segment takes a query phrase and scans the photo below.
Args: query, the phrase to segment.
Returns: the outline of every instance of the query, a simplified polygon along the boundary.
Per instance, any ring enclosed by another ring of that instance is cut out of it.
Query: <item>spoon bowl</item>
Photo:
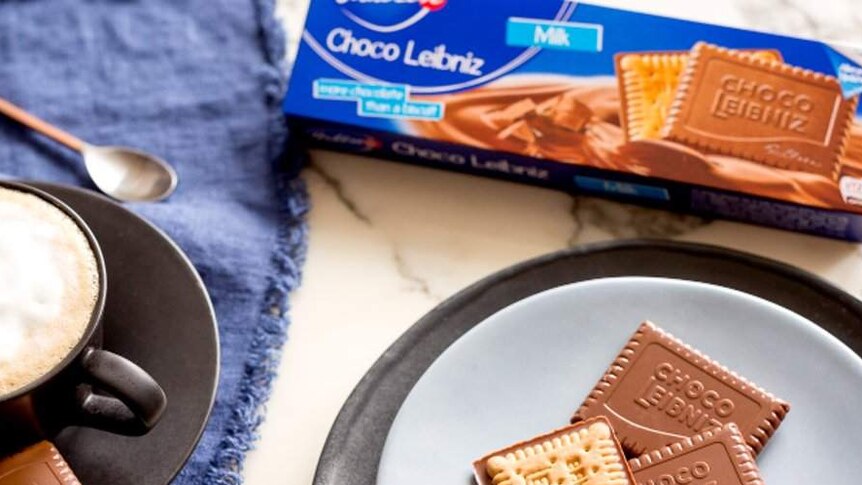
[[[86,168],[95,185],[103,192],[119,200],[133,202],[149,202],[162,200],[170,196],[175,190],[178,178],[174,169],[165,161],[153,155],[132,148],[117,146],[101,146],[85,144],[81,151]]]
[[[178,179],[177,173],[169,163],[155,156],[137,149],[117,146],[103,146],[91,145],[71,134],[41,119],[0,97],[0,113],[80,153],[85,163],[86,169],[94,183],[103,193],[120,201],[139,202],[152,202],[162,200],[170,196],[175,190]]]

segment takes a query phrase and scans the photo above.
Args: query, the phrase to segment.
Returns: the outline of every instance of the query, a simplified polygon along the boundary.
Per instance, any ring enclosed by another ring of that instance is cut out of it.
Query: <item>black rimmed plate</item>
[[[191,454],[202,433],[212,407],[218,380],[219,348],[215,316],[203,282],[186,256],[165,234],[132,212],[98,194],[77,188],[39,183],[30,184],[57,197],[77,211],[90,227],[99,242],[105,257],[108,282],[104,329],[104,347],[128,358],[148,371],[163,387],[168,397],[168,407],[161,421],[154,430],[142,437],[124,437],[86,428],[67,428],[54,441],[84,485],[165,485],[173,479]]]
[[[862,302],[810,274],[763,258],[707,246],[668,242],[627,242],[594,245],[533,260],[497,273],[449,299],[418,322],[385,353],[357,386],[334,424],[319,463],[315,484],[390,485],[409,469],[415,483],[470,483],[470,461],[484,452],[563,424],[642,318],[654,318],[715,357],[797,403],[795,408],[760,460],[772,477],[783,477],[781,464],[795,461],[816,473],[812,460],[823,460],[824,453],[808,454],[800,436],[823,444],[834,438],[844,445],[826,448],[841,456],[854,452],[855,446],[846,446],[859,435],[860,417],[846,411],[862,388]],[[502,366],[505,361],[523,362],[555,399],[545,401],[520,377],[524,390],[505,386],[498,369],[510,373],[522,365]],[[547,359],[539,350],[558,341],[567,343],[554,349],[572,351],[572,359]],[[822,399],[825,428],[811,421],[818,413],[818,392],[828,392]],[[588,286],[606,286],[604,300],[582,294]],[[836,484],[853,483],[854,473],[840,469]],[[791,364],[795,354],[804,362],[782,373],[782,364]],[[499,395],[494,396],[486,382],[500,382]],[[576,353],[592,349],[597,355],[579,360]],[[534,420],[521,419],[530,403]],[[728,336],[743,335],[737,349]],[[534,332],[524,332],[524,327],[538,321]],[[588,281],[613,277],[630,277],[617,280]],[[601,322],[608,326],[601,332],[594,331]],[[711,314],[713,325],[701,325]],[[493,354],[509,356],[494,362]],[[536,353],[531,356],[521,353],[530,348]],[[430,455],[428,446],[442,451]],[[565,287],[540,295],[545,289]]]

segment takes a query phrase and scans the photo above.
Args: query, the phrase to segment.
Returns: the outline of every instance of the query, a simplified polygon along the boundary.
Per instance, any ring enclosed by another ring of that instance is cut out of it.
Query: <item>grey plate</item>
[[[134,361],[154,376],[168,395],[168,409],[155,429],[143,437],[124,437],[86,428],[68,428],[54,440],[84,485],[165,485],[173,479],[191,454],[202,433],[212,406],[218,379],[219,351],[215,316],[203,282],[186,256],[164,233],[130,211],[94,192],[66,186],[31,183],[62,200],[79,213],[92,229],[104,252],[109,285],[105,311],[104,346]]]
[[[426,372],[407,397],[393,423],[380,462],[378,485],[468,484],[471,480],[470,463],[487,452],[565,425],[641,321],[647,318],[793,404],[793,410],[758,461],[767,483],[801,483],[856,484],[862,473],[862,462],[855,460],[862,418],[856,411],[862,400],[862,360],[845,345],[813,323],[775,304],[727,288],[679,280],[648,278],[606,278],[561,287],[534,296],[506,308],[473,328],[445,351]]]
[[[747,254],[710,246],[674,242],[629,241],[588,245],[531,260],[496,273],[453,296],[421,319],[384,353],[357,386],[343,407],[331,430],[318,465],[314,485],[370,485],[378,483],[377,476],[384,445],[395,417],[413,387],[435,360],[451,345],[476,325],[507,306],[548,289],[602,277],[629,276],[650,276],[702,281],[736,289],[772,301],[805,317],[838,338],[858,354],[862,352],[862,302],[813,275],[790,266]],[[573,382],[559,392],[568,392],[570,402],[562,403],[526,433],[510,430],[507,435],[521,438],[544,428],[565,423],[569,414],[582,399]],[[788,376],[803,389],[825,386],[855,407],[859,403],[850,399],[859,384],[843,388],[832,385],[841,382],[835,376],[818,374],[816,381],[805,381]],[[622,339],[606,346],[604,361],[585,371],[580,379],[593,383],[637,322],[617,330]],[[447,446],[465,438],[463,431],[454,432],[443,441],[436,443],[438,450],[414,478],[433,468]],[[843,416],[847,424],[835,438],[858,446],[859,416]],[[458,466],[451,469],[456,481],[447,483],[466,485],[473,449],[464,451],[466,462],[458,458]],[[763,460],[776,460],[789,446],[784,425],[775,441],[771,444]],[[480,454],[500,444],[490,442],[496,435],[502,443],[508,441],[493,427],[481,432],[490,434],[488,445],[473,443]],[[837,484],[852,483],[854,462],[850,460],[835,469],[843,472]],[[801,420],[799,409],[804,403],[796,402],[786,424]],[[740,367],[737,356],[723,359],[731,366]],[[594,311],[589,307],[581,307],[573,318]],[[846,351],[840,350],[829,359],[846,359]],[[806,459],[814,470],[816,464],[807,457],[822,456],[809,450]],[[454,394],[451,402],[458,406],[465,397]],[[504,396],[519,399],[516,388]],[[809,347],[798,349],[800,358],[804,358]],[[795,477],[783,483],[807,483]],[[695,344],[712,350],[695,336]],[[811,483],[832,483],[818,478]],[[475,415],[486,410],[476,406]],[[802,451],[804,444],[792,443]],[[574,345],[584,336],[579,333]],[[765,386],[779,383],[761,382]]]

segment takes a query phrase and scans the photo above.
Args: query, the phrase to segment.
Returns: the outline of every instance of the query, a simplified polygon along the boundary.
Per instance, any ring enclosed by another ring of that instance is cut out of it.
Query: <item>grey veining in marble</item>
[[[308,166],[306,170],[319,176],[327,186],[331,188],[337,199],[344,207],[351,214],[358,220],[368,225],[372,224],[371,218],[358,207],[357,203],[351,199],[341,181],[334,175],[328,171],[320,164],[313,161]]]
[[[369,227],[374,227],[374,222],[371,216],[361,208],[361,204],[354,200],[338,176],[327,170],[322,164],[312,161],[306,169],[307,173],[316,175],[325,185],[331,189],[340,205],[353,217],[361,223]],[[445,300],[445,295],[434,293],[429,282],[425,279],[413,268],[402,254],[397,243],[391,242],[391,258],[399,276],[403,281],[407,289],[418,292],[438,302]]]
[[[619,203],[590,197],[578,196],[573,198],[571,213],[575,221],[575,229],[569,241],[569,246],[574,246],[582,242],[580,236],[586,226],[593,226],[599,228],[610,234],[613,238],[670,238],[682,235],[711,223],[706,219],[689,215],[672,213],[662,210]]]

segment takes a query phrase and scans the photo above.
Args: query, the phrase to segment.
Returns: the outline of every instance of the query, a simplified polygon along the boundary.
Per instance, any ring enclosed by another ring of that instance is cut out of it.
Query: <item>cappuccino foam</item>
[[[85,235],[74,221],[55,206],[34,195],[10,189],[0,188],[0,396],[21,388],[49,372],[66,357],[81,339],[89,323],[99,295],[99,273],[96,258]]]

